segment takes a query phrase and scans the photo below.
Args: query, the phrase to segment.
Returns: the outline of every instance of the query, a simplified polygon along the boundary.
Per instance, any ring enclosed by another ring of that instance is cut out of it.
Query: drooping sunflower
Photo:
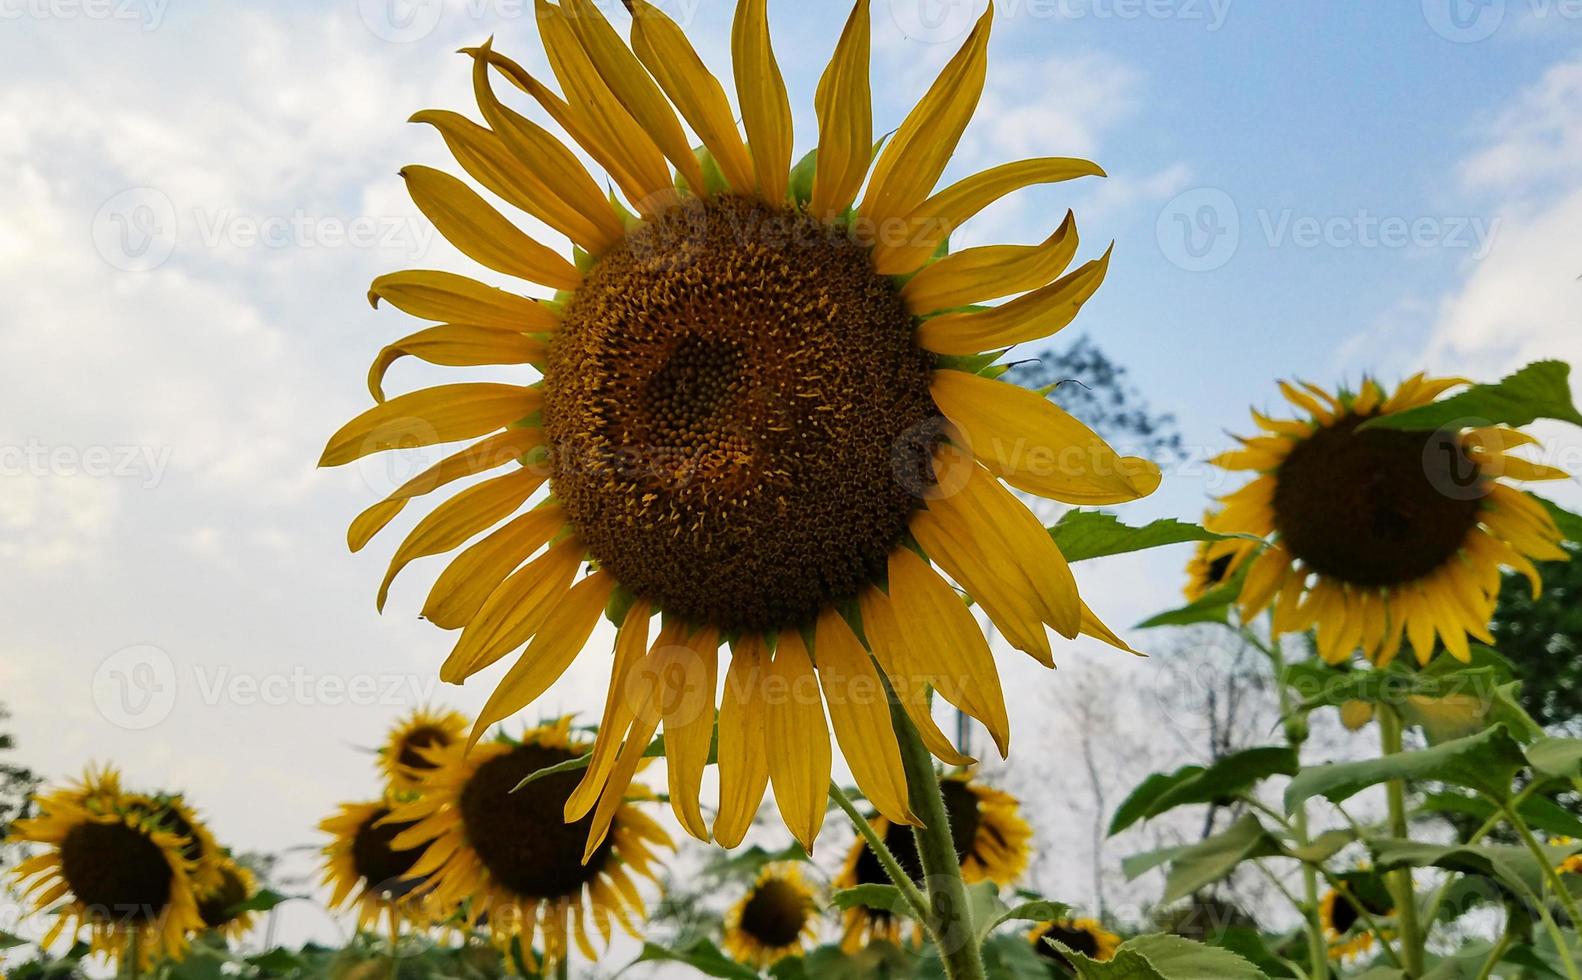
[[[1376,938],[1370,928],[1358,928],[1362,919],[1355,905],[1337,890],[1332,889],[1323,896],[1320,903],[1320,920],[1329,944],[1329,956],[1334,959],[1352,959],[1365,953],[1372,948]],[[1375,919],[1393,914],[1393,902],[1388,890],[1376,876],[1369,872],[1354,872],[1340,876],[1358,902]]]
[[[1194,602],[1216,588],[1227,583],[1245,562],[1258,548],[1257,542],[1242,538],[1227,538],[1222,540],[1200,542],[1195,549],[1187,567],[1188,581],[1183,591],[1187,599]],[[1212,523],[1217,515],[1209,514],[1205,516],[1205,523]]]
[[[1104,928],[1102,922],[1089,918],[1059,920],[1041,923],[1028,933],[1028,939],[1038,954],[1055,965],[1058,970],[1068,975],[1076,975],[1064,955],[1045,940],[1054,940],[1092,960],[1107,961],[1113,958],[1120,943],[1120,937]]]
[[[612,819],[611,832],[585,861],[582,856],[591,818],[568,824],[562,814],[579,778],[572,772],[543,777],[517,790],[518,785],[534,773],[586,753],[588,746],[572,741],[569,717],[527,731],[520,741],[493,740],[470,749],[460,743],[442,752],[439,766],[421,773],[418,798],[397,805],[391,817],[408,825],[393,843],[424,850],[425,857],[407,873],[423,879],[417,891],[432,907],[461,909],[470,925],[486,924],[495,942],[505,949],[516,939],[525,953],[541,940],[547,967],[566,957],[570,938],[588,959],[598,958],[587,928],[590,918],[604,944],[610,940],[612,916],[631,936],[645,911],[634,875],[653,880],[658,850],[674,846],[665,831],[633,802],[624,800]]]
[[[207,824],[187,802],[182,794],[164,793],[149,794],[129,793],[122,796],[122,805],[130,811],[145,814],[156,825],[183,841],[183,855],[191,865],[189,876],[196,893],[201,895],[222,887],[224,867],[228,859]]]
[[[413,824],[392,819],[392,805],[384,801],[342,804],[338,812],[320,823],[319,828],[333,838],[323,851],[325,858],[324,885],[333,890],[328,906],[333,909],[349,907],[356,909],[358,930],[383,928],[393,942],[407,925],[422,929],[433,921],[417,891],[423,878],[409,877],[425,854],[423,849],[395,845],[395,838]]]
[[[941,780],[941,788],[963,879],[969,884],[989,880],[1002,887],[1013,884],[1026,871],[1031,855],[1032,829],[1020,813],[1020,804],[1013,796],[958,773]],[[857,906],[845,911],[843,945],[849,952],[877,939],[900,945],[906,920],[895,914],[896,910]],[[870,821],[903,870],[919,882],[924,874],[911,828],[878,815]],[[834,886],[843,889],[865,884],[888,884],[891,880],[874,853],[860,837],[850,850]],[[921,933],[913,929],[914,942]]]
[[[525,646],[478,719],[473,737],[536,700],[573,662],[604,611],[620,626],[608,708],[586,782],[568,803],[568,820],[596,814],[589,849],[596,849],[643,749],[663,723],[674,811],[692,836],[710,838],[697,798],[714,726],[719,645],[728,637],[732,653],[718,746],[723,799],[711,835],[727,847],[740,842],[769,782],[789,828],[808,847],[821,829],[830,764],[829,723],[865,795],[893,822],[913,821],[887,703],[865,641],[933,750],[949,764],[965,764],[926,713],[925,686],[985,724],[1003,754],[1010,739],[1001,688],[986,639],[944,575],[969,594],[1013,645],[1053,665],[1046,625],[1068,639],[1082,632],[1129,650],[1084,604],[1061,552],[1010,488],[1075,505],[1115,504],[1146,496],[1160,483],[1157,466],[1118,453],[1043,396],[999,380],[995,356],[1063,329],[1101,283],[1108,255],[1065,273],[1078,245],[1071,217],[1039,245],[980,247],[940,257],[949,234],[993,201],[1027,186],[1102,174],[1086,160],[1042,158],[992,168],[933,193],[984,89],[992,7],[874,159],[868,0],[855,4],[817,93],[818,151],[792,171],[792,112],[771,47],[765,0],[739,0],[731,39],[740,116],[676,24],[645,0],[633,0],[630,47],[590,0],[536,1],[537,18],[559,92],[487,44],[468,51],[483,127],[449,111],[419,113],[446,141],[463,169],[497,197],[571,239],[570,259],[534,240],[461,180],[422,166],[402,171],[416,204],[459,249],[493,271],[559,292],[542,301],[440,271],[397,272],[375,280],[369,296],[436,324],[384,348],[369,375],[376,404],[331,437],[320,464],[336,466],[389,449],[478,439],[358,516],[347,537],[357,551],[414,498],[465,477],[505,468],[440,505],[399,546],[379,592],[411,561],[462,547],[429,594],[423,615],[460,636],[440,676],[457,683]],[[446,365],[533,365],[540,381],[449,384],[384,399],[385,370],[406,354]],[[594,158],[626,199],[620,204],[557,137],[495,96],[498,72]],[[770,705],[762,687],[769,679],[826,695]],[[650,618],[662,611],[667,625],[649,647]],[[973,305],[1022,293],[992,309]],[[765,746],[807,746],[794,756]]]
[[[258,892],[255,876],[250,870],[228,856],[220,866],[221,883],[219,887],[197,896],[199,914],[205,927],[218,932],[230,941],[237,941],[251,929],[254,918],[253,912],[239,909]]]
[[[118,965],[135,950],[140,971],[158,959],[182,960],[188,947],[188,933],[203,928],[190,878],[193,863],[183,855],[189,840],[172,833],[144,808],[128,804],[111,769],[89,771],[82,783],[36,796],[38,816],[14,822],[9,840],[14,843],[40,845],[46,849],[20,862],[11,872],[24,898],[38,913],[57,917],[40,945],[47,948],[64,934],[75,942],[86,928],[91,950]]]
[[[726,952],[738,961],[763,971],[789,956],[800,955],[817,936],[818,912],[816,893],[806,881],[799,865],[793,862],[779,862],[765,866],[754,884],[728,912],[725,919],[724,947]]]
[[[419,708],[401,720],[393,727],[380,751],[380,767],[391,790],[398,793],[413,791],[417,787],[419,772],[435,767],[434,753],[465,738],[468,724],[466,717],[458,712]]]
[[[1209,524],[1214,531],[1272,537],[1270,545],[1249,566],[1241,599],[1242,614],[1249,619],[1273,605],[1273,630],[1284,633],[1317,627],[1319,651],[1326,661],[1337,664],[1359,649],[1380,666],[1391,662],[1407,638],[1421,663],[1429,662],[1439,641],[1457,659],[1469,660],[1469,636],[1486,643],[1504,566],[1521,570],[1538,590],[1542,582],[1532,560],[1565,560],[1558,529],[1543,506],[1505,481],[1565,479],[1564,472],[1507,453],[1536,442],[1529,434],[1504,426],[1426,433],[1361,427],[1370,419],[1431,403],[1463,379],[1430,379],[1419,373],[1388,394],[1376,380],[1366,380],[1357,392],[1329,393],[1313,385],[1280,385],[1287,399],[1309,415],[1303,420],[1279,420],[1253,413],[1263,433],[1214,461],[1225,470],[1257,472],[1256,479],[1222,499],[1223,512]]]

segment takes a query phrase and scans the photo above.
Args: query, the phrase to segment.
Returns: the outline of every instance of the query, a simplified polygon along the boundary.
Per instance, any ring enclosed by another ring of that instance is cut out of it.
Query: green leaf
[[[1525,753],[1529,762],[1538,773],[1549,778],[1571,778],[1582,774],[1582,739],[1554,737],[1544,737],[1527,746]]]
[[[1513,776],[1527,764],[1520,748],[1502,725],[1480,733],[1422,750],[1353,762],[1337,763],[1305,769],[1292,779],[1285,793],[1285,810],[1291,814],[1305,801],[1315,796],[1321,796],[1339,804],[1367,787],[1394,780],[1432,780],[1474,789],[1496,799],[1509,799]]]
[[[911,907],[894,884],[864,884],[833,892],[830,897],[831,903],[838,909],[843,911],[859,907],[883,910],[899,915],[912,916]]]
[[[292,898],[266,888],[260,890],[230,910],[233,916],[249,912],[266,912]]]
[[[19,946],[26,945],[27,941],[8,932],[0,930],[0,950],[14,948]]]
[[[1171,626],[1185,626],[1209,623],[1226,623],[1231,610],[1239,598],[1247,564],[1244,563],[1232,580],[1182,607],[1155,615],[1137,625],[1137,630]]]
[[[732,980],[757,980],[759,974],[754,970],[732,960],[708,939],[698,939],[689,946],[677,951],[654,943],[645,943],[641,954],[631,965],[647,962],[676,962],[690,966],[707,976]]]
[[[1432,867],[1490,879],[1523,901],[1532,901],[1544,891],[1546,871],[1526,847],[1511,845],[1451,846],[1400,839],[1382,839],[1369,842],[1377,871],[1387,871],[1405,867]],[[1552,866],[1558,866],[1564,859],[1582,848],[1582,842],[1563,846],[1542,846]]]
[[[1261,781],[1275,775],[1293,775],[1300,769],[1296,754],[1290,747],[1254,747],[1225,757],[1206,769],[1198,766],[1186,766],[1167,776],[1152,775],[1119,806],[1108,830],[1112,836],[1141,819],[1150,819],[1178,806],[1209,803],[1234,797]]]
[[[1056,942],[1051,943],[1075,970],[1079,980],[1265,980],[1266,975],[1246,960],[1227,949],[1202,945],[1181,937],[1165,935],[1146,935],[1129,940],[1120,946],[1111,960],[1103,962],[1095,961]]]
[[[1582,515],[1578,515],[1561,507],[1548,499],[1529,493],[1528,495],[1546,508],[1566,540],[1574,544],[1582,545]]]
[[[1255,816],[1246,814],[1224,831],[1194,844],[1171,847],[1132,856],[1124,859],[1121,867],[1129,880],[1161,865],[1169,864],[1162,902],[1168,904],[1222,879],[1244,861],[1262,857],[1283,856],[1285,852],[1279,842],[1263,828]]]
[[[1044,900],[1035,900],[1026,902],[1001,912],[979,927],[980,936],[986,936],[995,929],[1008,922],[1031,922],[1040,923],[1067,918],[1071,910],[1066,903]]]
[[[1359,428],[1426,431],[1498,424],[1522,427],[1541,418],[1554,419],[1582,425],[1582,417],[1574,405],[1569,383],[1570,365],[1556,360],[1534,362],[1495,384],[1476,385],[1460,393],[1424,406],[1371,419]]]
[[[1101,511],[1073,510],[1066,515],[1048,531],[1068,561],[1073,562],[1134,552],[1181,543],[1225,540],[1227,536],[1208,531],[1198,525],[1170,519],[1157,520],[1142,527],[1132,527],[1121,522],[1115,515]]]

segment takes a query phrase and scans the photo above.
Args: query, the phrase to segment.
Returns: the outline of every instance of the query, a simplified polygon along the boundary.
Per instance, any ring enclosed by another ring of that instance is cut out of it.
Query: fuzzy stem
[[[828,790],[830,798],[846,815],[905,899],[919,921],[926,921],[928,915],[926,898],[906,873],[873,826],[856,808],[850,798],[838,784],[832,781]]]

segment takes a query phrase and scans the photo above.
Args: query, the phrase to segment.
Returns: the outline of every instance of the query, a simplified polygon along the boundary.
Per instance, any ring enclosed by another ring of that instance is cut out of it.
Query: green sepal
[[[806,207],[810,203],[817,166],[817,148],[816,147],[802,157],[789,172],[788,192],[793,202],[799,207]]]

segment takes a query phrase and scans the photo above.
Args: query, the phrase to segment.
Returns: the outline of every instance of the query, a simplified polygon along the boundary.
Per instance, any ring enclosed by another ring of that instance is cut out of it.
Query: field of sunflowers
[[[364,491],[344,530],[364,593],[422,631],[395,634],[362,605],[339,604],[336,634],[414,653],[431,684],[315,741],[310,716],[260,729],[234,684],[212,698],[197,741],[223,744],[232,765],[197,775],[159,726],[179,710],[170,655],[129,646],[54,700],[0,670],[0,795],[0,980],[291,978],[354,980],[617,977],[1173,980],[1582,980],[1582,533],[1571,366],[1552,349],[1514,342],[1464,377],[1424,348],[1404,370],[1371,367],[1356,347],[1331,379],[1268,376],[1234,350],[1180,383],[1255,404],[1210,451],[1181,441],[1169,388],[1139,387],[1094,341],[1064,335],[1105,283],[1125,238],[1080,240],[1073,211],[1026,209],[1039,241],[997,244],[1015,201],[1101,182],[1107,170],[1077,155],[985,159],[963,141],[977,115],[999,124],[1019,110],[988,90],[995,31],[1058,30],[1022,3],[976,3],[953,35],[898,17],[899,0],[801,12],[764,0],[721,0],[723,29],[691,24],[696,7],[639,0],[533,0],[520,21],[426,68],[458,100],[411,116],[451,161],[398,170],[422,228],[456,259],[381,270],[366,288],[365,378],[337,374],[350,415],[307,418],[319,457],[282,502],[351,473]],[[327,533],[271,572],[233,567],[245,597],[276,621],[347,558]],[[200,508],[147,566],[156,579],[183,554],[235,558],[233,527],[206,527]],[[875,69],[883,49],[930,34],[926,77],[902,113],[888,111],[905,74]],[[336,773],[335,804],[262,844],[231,832],[324,798],[322,771]],[[299,241],[261,276],[282,293],[319,274]],[[260,416],[313,403],[315,381],[275,376]],[[325,99],[356,100],[355,73],[324,65]],[[79,738],[72,721],[94,711],[121,730],[112,740]],[[63,7],[17,7],[42,40]],[[1034,84],[1017,95],[1036,108],[1066,93]],[[175,588],[161,616],[200,615]],[[218,455],[196,468],[220,480],[231,463]],[[267,441],[216,428],[207,443]],[[146,200],[119,227],[147,231]],[[1138,621],[1133,599],[1167,595]],[[3,553],[27,570],[27,542]]]

